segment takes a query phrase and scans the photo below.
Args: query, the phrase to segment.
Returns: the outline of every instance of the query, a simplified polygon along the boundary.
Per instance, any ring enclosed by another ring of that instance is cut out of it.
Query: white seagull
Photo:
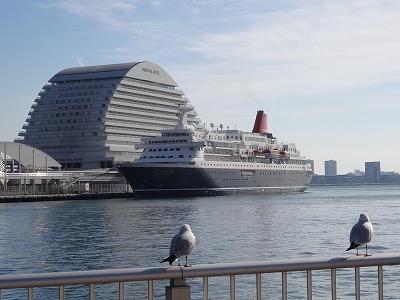
[[[172,238],[170,248],[169,257],[168,257],[161,261],[161,263],[168,261],[170,265],[180,257],[182,256],[186,256],[186,262],[185,267],[188,267],[187,256],[191,254],[196,245],[196,240],[194,235],[189,224],[185,224],[181,226],[181,227],[178,233]]]
[[[373,227],[371,222],[366,214],[360,214],[359,220],[358,221],[352,228],[350,234],[350,245],[348,249],[346,251],[356,248],[357,252],[357,256],[358,254],[358,247],[364,245],[365,243],[366,247],[366,251],[365,256],[368,256],[367,249],[367,244],[372,240],[373,234]]]

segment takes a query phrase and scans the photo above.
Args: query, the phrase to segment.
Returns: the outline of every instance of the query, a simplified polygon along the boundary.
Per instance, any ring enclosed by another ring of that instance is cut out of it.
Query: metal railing
[[[384,285],[383,280],[383,266],[400,265],[400,254],[385,254],[381,255],[326,258],[291,260],[272,262],[224,263],[216,264],[196,265],[189,267],[145,268],[116,269],[87,271],[30,274],[0,275],[0,298],[2,289],[28,288],[28,300],[33,300],[33,287],[58,287],[59,299],[64,299],[64,287],[71,285],[88,285],[89,299],[94,299],[96,284],[118,283],[118,299],[125,299],[125,282],[147,281],[147,299],[152,300],[154,296],[154,280],[179,280],[189,278],[203,278],[202,288],[204,300],[208,299],[208,278],[218,276],[229,276],[230,286],[229,292],[231,300],[236,299],[235,275],[255,274],[256,292],[256,299],[260,300],[262,295],[261,273],[281,273],[282,293],[282,299],[288,299],[288,272],[305,271],[307,275],[307,300],[312,299],[312,272],[316,270],[330,270],[331,280],[331,299],[336,299],[336,270],[343,268],[353,268],[355,272],[354,288],[355,298],[360,300],[360,267],[377,267],[378,278],[377,287],[379,299],[383,300]]]
[[[0,178],[3,179],[40,179],[44,178],[44,179],[48,178],[55,179],[68,179],[72,176],[82,176],[78,173],[65,172],[55,171],[47,171],[43,172],[37,171],[39,172],[25,173],[8,173],[0,172]]]
[[[80,183],[76,183],[69,185],[67,190],[61,183],[56,183],[48,185],[46,184],[25,184],[2,186],[4,185],[0,185],[0,199],[7,198],[23,197],[38,196],[62,196],[69,195],[92,194],[102,194],[125,193],[131,193],[132,189],[127,184],[111,183],[96,183],[90,184]]]

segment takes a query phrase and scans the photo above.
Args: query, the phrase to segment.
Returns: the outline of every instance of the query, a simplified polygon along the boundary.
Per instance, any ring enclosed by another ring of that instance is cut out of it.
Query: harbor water
[[[400,186],[371,186],[360,186],[312,187],[305,192],[274,195],[248,195],[169,199],[124,199],[0,204],[0,274],[46,272],[163,266],[159,262],[168,255],[171,237],[177,232],[181,224],[189,223],[197,239],[197,247],[189,258],[190,264],[204,264],[226,262],[267,261],[282,260],[288,258],[339,257],[355,255],[355,251],[345,252],[349,244],[349,232],[361,213],[367,213],[374,227],[375,235],[367,250],[372,254],[396,252],[400,250]],[[384,274],[384,287],[385,299],[400,299],[400,267],[386,267]],[[362,268],[361,273],[361,299],[377,299],[377,268]],[[354,270],[337,270],[337,289],[338,299],[354,299]],[[313,272],[313,299],[330,299],[330,270]],[[289,299],[306,299],[306,273],[295,272],[288,275]],[[281,291],[281,274],[263,274],[262,279],[262,290],[265,299],[279,299]],[[209,278],[209,299],[229,299],[229,277]],[[255,276],[236,276],[237,299],[255,299]],[[128,283],[126,287],[126,299],[146,299],[147,283]],[[96,299],[117,299],[117,285],[96,286]],[[84,286],[65,288],[66,299],[87,299],[88,289]],[[35,299],[57,299],[57,288],[34,289]],[[3,290],[1,299],[26,299],[27,290]],[[189,279],[188,283],[192,286],[192,299],[202,299],[201,279]],[[155,282],[155,299],[163,299],[164,287],[169,281]]]

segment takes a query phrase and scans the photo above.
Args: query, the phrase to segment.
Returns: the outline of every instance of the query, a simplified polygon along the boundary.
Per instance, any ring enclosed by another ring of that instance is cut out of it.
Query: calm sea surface
[[[170,239],[184,222],[190,224],[198,240],[197,247],[189,259],[191,264],[267,260],[280,260],[288,258],[331,257],[355,255],[344,251],[348,246],[348,234],[361,213],[368,213],[376,233],[368,251],[372,253],[386,253],[399,251],[400,241],[400,186],[358,186],[354,187],[313,187],[303,193],[272,195],[254,195],[173,199],[133,200],[129,199],[0,204],[0,274],[138,267],[160,267],[159,261],[168,255]],[[385,271],[385,299],[400,299],[400,267],[387,267]],[[338,299],[354,299],[354,273],[349,270],[337,270]],[[374,268],[361,269],[362,299],[377,299],[377,273]],[[295,272],[288,275],[289,299],[306,299],[306,277],[304,272]],[[313,299],[329,299],[330,271],[313,272]],[[209,299],[229,299],[229,277],[209,278]],[[262,276],[263,292],[267,299],[279,299],[281,291],[280,274],[266,274]],[[255,276],[237,276],[236,281],[237,299],[255,299]],[[147,283],[129,283],[126,288],[127,299],[145,299]],[[117,299],[117,289],[115,285],[103,285],[96,288],[96,299]],[[66,287],[66,299],[87,299],[87,287]],[[49,289],[34,289],[35,299],[57,299],[57,290]],[[26,290],[13,291],[2,291],[2,299],[26,299]],[[192,279],[188,281],[192,288],[192,299],[201,299],[201,279]],[[163,299],[164,286],[169,282],[155,282],[156,299]]]

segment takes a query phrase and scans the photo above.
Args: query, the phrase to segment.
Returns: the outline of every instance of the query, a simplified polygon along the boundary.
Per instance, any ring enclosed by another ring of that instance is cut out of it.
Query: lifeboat
[[[283,150],[279,151],[279,153],[280,157],[285,158],[289,158],[289,153],[286,151]]]
[[[264,150],[263,153],[265,156],[266,157],[270,157],[271,155],[271,150],[267,148],[267,149]]]
[[[254,150],[253,153],[253,155],[258,156],[264,155],[262,154],[264,153],[260,150]]]

